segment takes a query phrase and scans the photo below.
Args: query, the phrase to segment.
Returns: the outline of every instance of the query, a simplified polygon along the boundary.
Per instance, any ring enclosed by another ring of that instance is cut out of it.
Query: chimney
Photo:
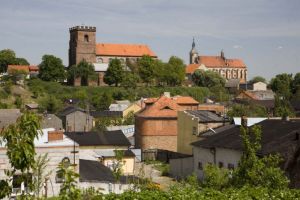
[[[59,130],[60,131],[48,131],[48,142],[56,141],[60,141],[63,140],[63,131]]]
[[[247,116],[242,116],[241,119],[241,126],[246,127],[247,127],[248,121]]]

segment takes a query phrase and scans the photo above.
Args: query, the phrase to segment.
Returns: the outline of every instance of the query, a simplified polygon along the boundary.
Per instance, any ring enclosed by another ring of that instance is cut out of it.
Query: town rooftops
[[[157,57],[153,51],[146,45],[138,44],[118,44],[102,43],[98,43],[96,46],[96,55],[107,56],[111,56],[130,57],[141,57],[144,55],[148,55],[152,57]]]
[[[300,120],[294,119],[295,120],[290,119],[289,121],[285,120],[273,119],[268,119],[256,124],[262,126],[262,149],[257,153],[261,155],[266,155],[272,153],[280,153],[284,157],[288,155],[284,154],[294,145],[299,144],[300,124]],[[193,146],[205,148],[220,148],[231,149],[239,151],[243,151],[243,143],[242,139],[240,135],[240,126],[235,126],[231,128],[223,131],[222,131],[207,138],[196,142],[192,143]]]
[[[5,127],[11,124],[14,124],[16,122],[17,118],[21,116],[21,113],[19,109],[0,109],[0,130]]]
[[[61,111],[58,115],[61,116],[66,116],[72,113],[77,111],[84,112],[86,112],[82,109],[77,107],[76,107],[71,106],[67,107]]]
[[[186,110],[188,111],[183,111],[188,113],[199,119],[199,123],[204,122],[223,122],[225,121],[224,118],[223,118],[216,114],[210,111],[198,110]]]
[[[163,95],[161,97],[157,98],[152,98],[145,100],[145,104],[147,105],[144,109],[137,113],[136,116],[142,117],[153,118],[177,118],[177,111],[184,110],[184,105],[191,105],[198,106],[199,102],[198,102],[191,97],[184,97],[178,96],[174,97],[170,97]]]
[[[66,132],[64,133],[65,135],[79,144],[79,146],[131,146],[131,144],[130,143],[121,130],[115,130],[117,131],[88,132]]]
[[[116,180],[113,175],[112,171],[107,167],[97,161],[87,160],[80,159],[79,162],[79,166],[80,182],[108,182],[112,183],[116,182]],[[126,184],[135,178],[137,178],[133,176],[121,176],[120,179],[120,183]]]
[[[115,111],[105,110],[103,111],[92,111],[91,110],[90,115],[96,118],[105,117],[121,117],[123,116],[123,112],[121,111]]]
[[[247,90],[249,91],[243,91],[235,98],[238,99],[244,99],[246,97],[253,100],[274,100],[274,96],[275,96],[274,92],[271,90],[259,90],[251,91]]]
[[[10,73],[13,71],[25,71],[27,73],[31,72],[35,72],[39,71],[39,70],[38,66],[22,65],[8,65],[7,71]]]

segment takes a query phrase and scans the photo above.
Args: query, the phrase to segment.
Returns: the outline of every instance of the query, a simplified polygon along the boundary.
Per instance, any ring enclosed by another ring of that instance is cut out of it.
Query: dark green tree
[[[15,60],[15,56],[16,56],[14,51],[9,49],[5,49],[0,51],[0,72],[6,72],[7,68],[8,65],[10,64],[14,64]]]
[[[116,58],[110,61],[108,68],[104,76],[104,82],[109,85],[113,85],[113,83],[116,87],[122,82],[124,75],[124,70],[120,60]]]
[[[61,59],[56,57],[52,55],[45,55],[42,57],[42,61],[39,66],[39,78],[45,81],[54,81],[58,82],[59,81],[63,81],[65,78],[65,68]]]
[[[300,72],[298,73],[294,76],[294,78],[292,82],[292,90],[293,94],[296,94],[298,91],[300,94]]]
[[[264,77],[260,76],[256,76],[252,78],[249,82],[251,83],[255,83],[260,82],[267,83],[266,79]]]
[[[14,64],[19,65],[30,65],[30,63],[24,58],[15,58],[14,63]]]
[[[280,97],[281,97],[286,100],[289,100],[291,96],[292,82],[293,79],[292,74],[288,74],[284,73],[283,74],[279,74],[275,76],[277,77],[271,79],[270,86],[273,91]]]
[[[173,56],[171,56],[167,64],[165,66],[165,77],[168,85],[172,86],[176,86],[181,85],[184,80],[185,76],[185,66],[183,60],[177,57]]]
[[[154,60],[149,56],[145,55],[138,61],[138,67],[139,75],[142,81],[148,85],[153,83],[155,79],[156,67],[156,61]]]
[[[131,88],[135,89],[140,80],[138,75],[134,73],[130,72],[125,72],[122,80],[121,86],[125,87],[126,88]]]
[[[49,95],[44,97],[39,100],[39,109],[41,112],[46,111],[49,113],[55,113],[60,110],[63,106],[63,102],[59,99],[57,98],[53,95]]]
[[[97,73],[96,75],[94,67],[93,65],[89,63],[84,60],[82,60],[77,66],[77,73],[76,77],[81,77],[81,85],[87,86],[89,82],[89,80],[96,80],[97,76]]]
[[[279,117],[283,117],[281,118],[287,117],[291,117],[295,116],[295,112],[294,114],[293,109],[289,101],[286,101],[283,97],[279,97],[277,94],[275,97],[275,101],[274,116]]]
[[[217,73],[212,71],[196,70],[192,75],[192,79],[194,83],[198,86],[207,87],[222,86],[226,85],[225,84],[225,79],[222,77]]]

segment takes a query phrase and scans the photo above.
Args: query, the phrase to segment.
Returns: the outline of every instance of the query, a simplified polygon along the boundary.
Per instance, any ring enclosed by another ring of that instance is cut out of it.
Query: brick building
[[[199,56],[197,51],[195,47],[195,43],[193,39],[192,48],[190,52],[190,63],[186,68],[186,74],[188,79],[191,80],[191,76],[197,69],[204,70],[208,70],[213,71],[218,73],[227,80],[234,79],[239,79],[241,83],[245,83],[247,80],[247,68],[243,61],[240,59],[230,59],[226,58],[223,51],[222,50],[220,56]]]
[[[90,63],[94,65],[96,73],[98,74],[98,80],[92,84],[96,85],[105,85],[103,81],[103,77],[108,67],[109,62],[114,58],[118,58],[125,65],[126,61],[130,61],[135,62],[144,55],[148,55],[153,58],[157,58],[156,54],[146,45],[142,44],[120,44],[100,43],[96,43],[96,27],[84,26],[76,26],[69,29],[70,34],[69,49],[69,66],[75,65],[79,63],[80,61],[85,60]],[[76,85],[80,85],[80,80],[76,80],[75,83]]]
[[[153,149],[162,149],[172,151],[177,151],[177,111],[188,110],[197,110],[199,102],[198,102],[191,97],[180,97],[182,96],[171,97],[166,94],[158,98],[151,98],[144,101],[145,106],[140,112],[135,115],[135,143],[137,148],[141,148],[142,150]]]

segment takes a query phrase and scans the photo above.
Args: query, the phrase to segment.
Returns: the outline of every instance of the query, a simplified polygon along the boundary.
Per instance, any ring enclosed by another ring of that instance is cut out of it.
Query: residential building
[[[243,61],[240,59],[229,59],[225,57],[223,50],[222,50],[220,55],[218,56],[199,56],[197,51],[195,47],[195,43],[193,39],[192,48],[190,52],[190,63],[186,68],[186,74],[188,79],[191,80],[191,76],[197,69],[206,71],[209,70],[220,74],[220,76],[221,76],[227,80],[234,79],[240,79],[241,84],[242,83],[246,83],[247,79],[247,68]]]
[[[9,75],[11,75],[15,73],[16,72],[23,72],[27,75],[26,76],[27,79],[32,77],[36,77],[38,75],[39,71],[39,67],[34,65],[8,65],[7,71]]]
[[[158,98],[151,98],[144,100],[145,106],[142,110],[135,115],[135,142],[136,148],[141,148],[142,150],[153,149],[162,149],[172,151],[177,151],[177,112],[184,110],[197,110],[199,103],[191,97],[186,97],[178,96],[170,97],[169,93],[165,93],[165,94]]]
[[[299,163],[299,157],[298,153],[299,149],[300,121],[299,119],[290,119],[286,120],[276,119],[267,119],[258,123],[262,129],[262,138],[261,142],[262,146],[261,150],[258,152],[258,156],[263,156],[277,153],[282,157],[284,161],[281,166],[291,180],[291,187],[300,187],[300,180],[299,182],[300,174],[298,169]],[[193,160],[194,167],[194,171],[201,179],[203,176],[203,169],[205,165],[209,163],[230,169],[236,168],[243,153],[243,142],[240,136],[240,126],[235,126],[233,127],[210,136],[206,139],[192,143],[193,147],[194,162]]]
[[[10,124],[14,124],[16,122],[17,118],[19,118],[21,115],[20,109],[0,109],[0,133],[2,129],[10,125]]]
[[[187,154],[191,155],[192,153],[192,147],[190,144],[193,142],[200,140],[201,138],[202,133],[208,131],[206,130],[217,128],[226,124],[224,123],[228,121],[224,119],[225,118],[219,116],[214,113],[209,111],[197,110],[189,110],[185,111],[178,111],[177,128],[177,152],[184,154]]]
[[[95,66],[95,70],[98,75],[98,80],[91,84],[104,85],[103,78],[106,71],[108,67],[108,63],[115,58],[120,59],[121,63],[126,67],[126,62],[135,62],[143,56],[148,55],[155,59],[157,58],[156,54],[146,45],[142,44],[122,44],[100,43],[96,43],[96,27],[84,26],[76,26],[69,29],[70,34],[69,49],[69,66],[75,65],[79,63],[80,61],[85,60]],[[75,80],[75,85],[80,85],[80,80]]]
[[[56,130],[61,130],[65,129],[63,127],[62,121],[59,117],[54,114],[49,114],[45,113],[47,114],[42,115],[41,127],[42,129],[53,128]]]
[[[64,129],[67,131],[76,131],[74,132],[83,131],[90,131],[93,127],[93,118],[89,113],[89,112],[80,108],[71,106],[69,107],[67,107],[59,113],[58,114],[62,121]]]
[[[97,161],[109,168],[112,169],[116,161],[115,150],[122,151],[123,155],[122,162],[125,164],[122,166],[124,174],[133,174],[135,159],[135,154],[129,149],[131,145],[130,143],[121,130],[117,130],[115,131],[109,131],[87,132],[66,132],[65,135],[78,143],[80,148],[79,155],[80,159],[92,160]]]
[[[203,103],[198,105],[198,110],[209,111],[216,113],[217,115],[224,116],[226,112],[226,110],[225,106],[219,103]]]
[[[78,155],[71,152],[76,152],[78,149],[78,145],[71,140],[65,137],[61,131],[56,131],[52,128],[42,129],[42,135],[35,139],[34,143],[37,156],[44,156],[46,153],[49,161],[45,170],[43,174],[49,174],[44,184],[46,186],[41,189],[41,194],[45,194],[45,188],[49,197],[58,195],[63,181],[59,173],[58,167],[61,162],[64,161],[68,162],[71,165],[75,164],[74,168],[77,173],[79,172],[78,163],[79,165],[79,159]],[[12,169],[8,158],[6,154],[6,150],[4,142],[0,146],[0,180],[8,178],[5,173],[5,170]],[[17,170],[17,175],[13,177],[13,186],[11,199],[21,194],[21,189],[27,189],[26,184],[22,183],[18,183],[15,179],[17,180],[18,174],[19,173]]]
[[[109,110],[112,111],[121,111],[123,116],[124,117],[128,115],[130,113],[136,113],[141,110],[141,106],[136,103],[131,103],[131,102],[127,100],[122,100],[124,101],[117,101],[109,106]]]

